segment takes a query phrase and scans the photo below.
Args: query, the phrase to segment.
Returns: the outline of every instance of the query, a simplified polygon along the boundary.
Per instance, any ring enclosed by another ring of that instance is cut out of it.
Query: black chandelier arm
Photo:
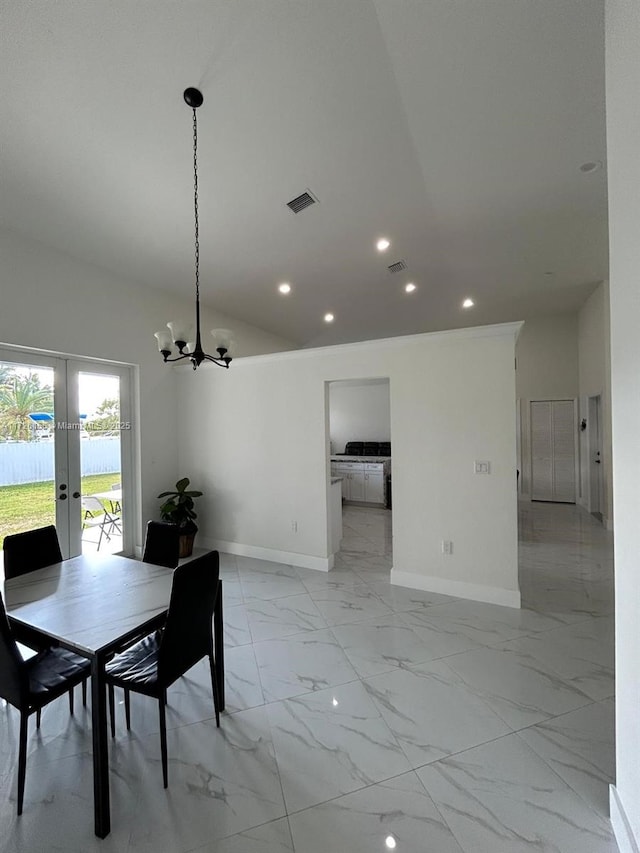
[[[165,363],[172,363],[181,361],[186,359],[190,359],[195,370],[203,361],[209,361],[221,367],[228,368],[233,358],[225,355],[226,349],[221,347],[218,352],[222,353],[217,357],[212,356],[202,352],[184,353],[170,358],[171,350],[162,350],[161,354]]]

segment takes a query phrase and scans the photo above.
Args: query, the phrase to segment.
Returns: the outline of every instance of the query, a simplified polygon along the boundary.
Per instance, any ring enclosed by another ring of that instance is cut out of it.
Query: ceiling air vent
[[[287,203],[287,206],[296,214],[310,206],[317,203],[317,199],[308,191],[305,192]]]
[[[394,263],[388,266],[389,273],[397,273],[407,269],[407,263],[403,260]]]

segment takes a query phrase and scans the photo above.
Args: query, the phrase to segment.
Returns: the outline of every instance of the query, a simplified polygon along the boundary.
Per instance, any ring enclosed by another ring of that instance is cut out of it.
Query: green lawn
[[[11,534],[55,523],[54,481],[24,484],[0,487],[0,549],[5,536]],[[82,478],[81,493],[88,495],[110,490],[113,484],[120,479],[120,474],[116,472],[106,474],[86,476]]]

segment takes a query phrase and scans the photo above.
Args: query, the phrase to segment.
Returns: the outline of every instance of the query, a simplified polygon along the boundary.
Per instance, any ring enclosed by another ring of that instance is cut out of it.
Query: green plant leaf
[[[190,482],[189,478],[183,478],[176,483],[176,490],[181,493],[186,490]]]

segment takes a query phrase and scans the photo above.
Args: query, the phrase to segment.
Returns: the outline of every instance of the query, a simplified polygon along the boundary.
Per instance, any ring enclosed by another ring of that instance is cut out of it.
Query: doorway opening
[[[589,511],[598,521],[603,522],[604,507],[604,480],[602,466],[602,434],[601,395],[589,396],[588,405],[588,451],[589,457],[588,472],[589,482],[588,491]]]
[[[329,493],[329,550],[334,556],[334,564],[364,572],[374,572],[388,580],[392,565],[392,453],[389,379],[384,377],[334,381],[327,384]]]

